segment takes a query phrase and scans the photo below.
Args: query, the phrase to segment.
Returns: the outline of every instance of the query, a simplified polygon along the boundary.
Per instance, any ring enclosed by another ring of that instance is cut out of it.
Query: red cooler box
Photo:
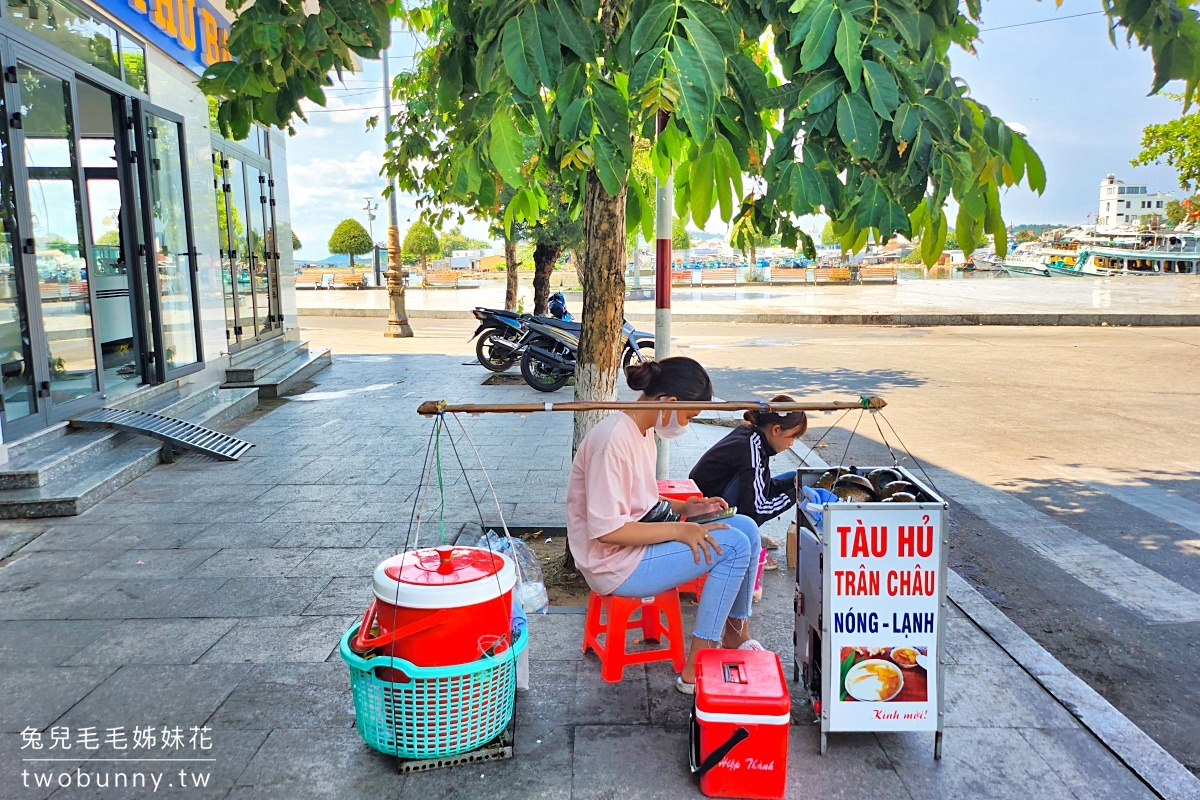
[[[707,649],[697,655],[695,700],[691,723],[691,770],[699,776],[701,791],[707,796],[772,800],[784,798],[786,789],[788,740],[790,721],[790,699],[780,659],[775,652]]]

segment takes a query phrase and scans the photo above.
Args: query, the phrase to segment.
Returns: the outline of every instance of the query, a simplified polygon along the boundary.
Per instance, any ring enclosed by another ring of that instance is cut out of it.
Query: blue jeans
[[[736,507],[740,500],[740,482],[739,478],[736,474],[726,486],[721,496],[731,507]],[[790,482],[794,481],[797,471],[794,470],[773,476],[773,479],[782,479]],[[751,509],[743,509],[743,511],[748,511]]]
[[[710,533],[722,549],[721,555],[714,553],[711,565],[702,557],[698,565],[690,547],[682,542],[664,542],[648,546],[637,568],[613,594],[624,597],[647,597],[679,586],[708,573],[708,578],[701,593],[693,635],[701,639],[720,642],[726,618],[744,620],[750,616],[753,593],[761,544],[759,528],[751,518],[736,515],[720,522],[729,525],[729,529],[715,530]]]

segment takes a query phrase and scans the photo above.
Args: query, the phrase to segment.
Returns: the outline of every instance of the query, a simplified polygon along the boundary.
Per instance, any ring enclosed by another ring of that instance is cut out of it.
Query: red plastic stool
[[[629,665],[667,660],[672,661],[676,672],[681,672],[685,664],[683,623],[677,589],[672,589],[647,598],[630,598],[590,593],[582,649],[585,655],[589,648],[595,651],[601,662],[601,677],[608,682],[618,682],[622,680],[624,668]],[[644,640],[657,642],[665,638],[668,646],[654,650],[630,653],[626,651],[626,634],[629,629],[641,629]],[[640,619],[631,619],[640,610]],[[665,615],[665,623],[659,615]]]
[[[704,585],[708,577],[708,572],[699,577],[678,587],[677,590],[680,593],[691,593],[698,601]]]

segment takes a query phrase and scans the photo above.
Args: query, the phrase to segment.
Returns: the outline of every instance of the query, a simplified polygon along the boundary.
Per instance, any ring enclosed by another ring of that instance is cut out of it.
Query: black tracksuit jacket
[[[741,425],[712,447],[701,457],[689,475],[706,497],[721,497],[734,476],[740,480],[736,512],[754,519],[759,525],[782,514],[795,503],[794,481],[773,479],[770,470],[769,459],[774,454],[764,437],[752,425]]]

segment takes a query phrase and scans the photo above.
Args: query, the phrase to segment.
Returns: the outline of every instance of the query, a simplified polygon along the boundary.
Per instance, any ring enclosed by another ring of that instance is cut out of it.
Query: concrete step
[[[231,356],[231,366],[226,371],[226,383],[233,384],[254,383],[283,364],[295,357],[297,351],[307,350],[308,342],[282,339],[255,348],[247,353]]]
[[[163,443],[148,437],[109,431],[73,431],[60,440],[90,439],[90,434],[108,435],[107,446],[82,447],[70,457],[56,462],[55,469],[38,473],[42,483],[30,487],[0,490],[0,519],[15,519],[77,515],[152,468],[162,460]],[[258,401],[256,388],[223,390],[213,384],[200,387],[155,412],[211,427],[219,427],[254,408]]]
[[[244,388],[257,387],[261,398],[274,398],[282,395],[332,363],[332,355],[329,349],[310,350],[306,347],[295,351],[291,357],[254,381],[228,382],[224,383],[224,388]]]

